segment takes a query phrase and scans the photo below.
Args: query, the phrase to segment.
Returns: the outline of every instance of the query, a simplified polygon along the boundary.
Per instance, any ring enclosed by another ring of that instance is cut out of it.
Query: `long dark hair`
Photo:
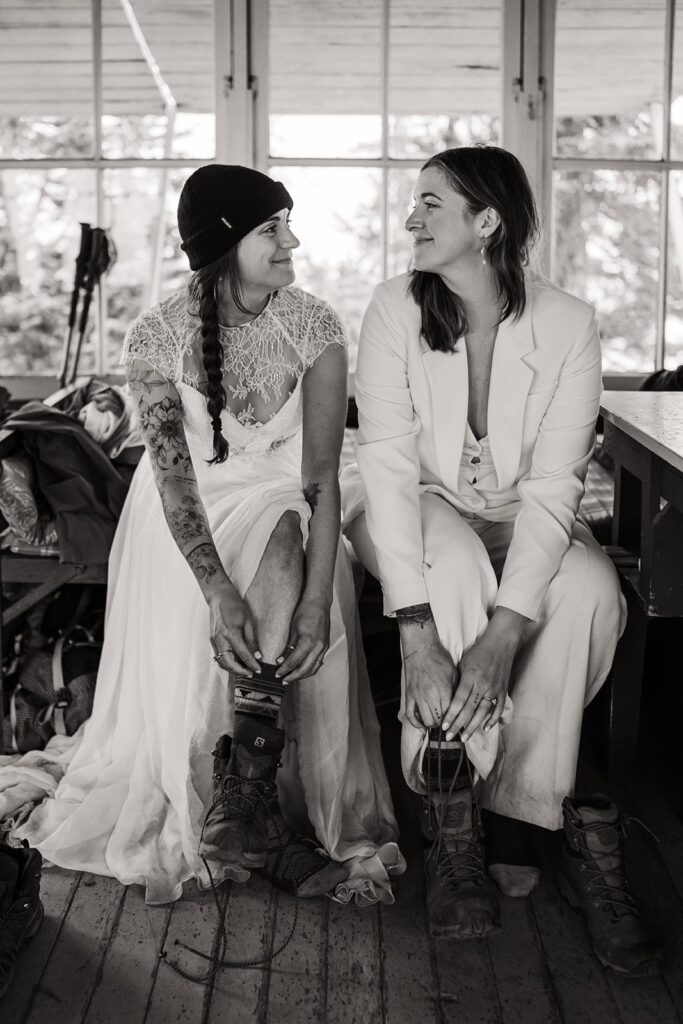
[[[450,148],[429,159],[421,169],[436,167],[442,171],[453,189],[465,200],[468,210],[473,216],[490,206],[500,214],[500,224],[486,242],[486,257],[494,273],[502,306],[501,320],[511,315],[518,319],[526,307],[524,268],[528,263],[531,251],[539,233],[539,220],[532,189],[524,168],[517,158],[504,149],[493,146]],[[416,270],[411,273],[409,291],[421,310],[422,334],[432,350],[453,351],[459,338],[466,334],[469,326],[464,305],[459,296],[451,291],[437,274]]]
[[[202,339],[202,359],[207,378],[207,407],[213,430],[213,457],[208,464],[222,463],[227,459],[229,449],[228,444],[222,433],[221,414],[226,404],[227,397],[222,383],[223,373],[223,355],[218,326],[218,305],[216,295],[219,282],[227,276],[233,301],[241,312],[250,313],[242,294],[237,255],[237,246],[233,246],[225,255],[193,273],[189,283],[189,301],[192,312],[199,316]]]

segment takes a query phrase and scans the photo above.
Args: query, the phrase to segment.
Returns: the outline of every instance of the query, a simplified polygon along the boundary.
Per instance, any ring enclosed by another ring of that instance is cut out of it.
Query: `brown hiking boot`
[[[433,843],[425,858],[425,869],[427,880],[427,907],[430,933],[436,936],[467,938],[484,937],[499,928],[500,912],[495,889],[487,874],[484,861],[479,812],[475,802],[465,753],[457,742],[446,745],[442,755],[440,743],[437,752],[430,748],[423,764],[430,806],[434,809],[428,824],[436,833]]]
[[[265,865],[268,849],[268,836],[263,813],[257,816],[257,811],[266,807],[275,793],[275,778],[284,741],[283,731],[256,718],[238,716],[233,741],[227,736],[219,737],[214,754],[213,800],[205,818],[198,851],[201,856],[228,865],[237,870],[236,880],[245,880],[246,872]]]
[[[32,939],[42,924],[44,911],[40,898],[40,883],[42,864],[42,856],[38,850],[26,847],[16,848],[0,843],[0,999],[4,996],[10,986],[14,973],[17,953]]]
[[[584,912],[594,951],[601,963],[619,973],[635,976],[653,975],[659,972],[663,953],[659,939],[653,927],[643,916],[634,899],[624,872],[623,839],[626,835],[624,820],[614,803],[601,794],[584,798],[566,798],[563,802],[564,834],[559,877],[560,890],[572,906]]]

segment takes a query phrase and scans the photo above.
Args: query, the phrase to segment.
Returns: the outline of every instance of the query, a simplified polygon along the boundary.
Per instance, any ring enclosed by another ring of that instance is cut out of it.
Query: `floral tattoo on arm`
[[[182,407],[179,396],[169,393],[170,382],[151,370],[147,371],[135,370],[129,373],[128,380],[137,403],[140,426],[151,461],[155,479],[168,525],[174,539],[200,583],[209,583],[223,568],[214,546],[205,510],[199,494],[184,430]]]
[[[318,500],[321,490],[320,485],[316,482],[312,482],[306,486],[303,491],[305,499],[310,508],[312,513],[314,513],[317,506]]]

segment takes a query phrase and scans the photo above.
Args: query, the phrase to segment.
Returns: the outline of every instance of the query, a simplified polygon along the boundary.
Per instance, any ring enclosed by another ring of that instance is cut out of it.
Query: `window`
[[[292,225],[302,244],[296,255],[298,284],[330,300],[344,319],[353,345],[374,286],[386,277],[406,271],[410,257],[409,237],[403,229],[419,168],[427,157],[449,146],[501,140],[502,105],[503,0],[437,2],[404,0],[270,0],[269,48],[268,170],[287,184],[295,202]]]
[[[192,168],[216,157],[216,78],[227,73],[229,33],[217,34],[216,23],[225,8],[224,0],[192,0],[192,4],[171,4],[157,0],[59,0],[20,4],[3,0],[0,4],[0,374],[54,375],[59,368],[80,237],[79,220],[110,229],[119,256],[92,308],[79,367],[84,372],[116,369],[125,328],[140,311],[175,288],[185,279],[186,261],[179,248],[175,212],[181,184]]]
[[[596,304],[599,314],[606,371],[646,371],[683,362],[683,47],[683,3],[672,0],[642,0],[638,4],[606,0],[557,0],[555,14],[553,153],[553,245],[551,273],[558,284]]]

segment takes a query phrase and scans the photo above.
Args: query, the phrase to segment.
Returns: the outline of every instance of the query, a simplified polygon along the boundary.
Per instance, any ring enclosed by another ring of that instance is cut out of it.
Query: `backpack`
[[[91,714],[98,666],[102,645],[87,628],[77,624],[59,637],[51,650],[38,650],[31,653],[20,671],[19,682],[10,699],[10,709],[3,722],[3,749],[20,753],[43,748],[54,735],[72,735]]]

